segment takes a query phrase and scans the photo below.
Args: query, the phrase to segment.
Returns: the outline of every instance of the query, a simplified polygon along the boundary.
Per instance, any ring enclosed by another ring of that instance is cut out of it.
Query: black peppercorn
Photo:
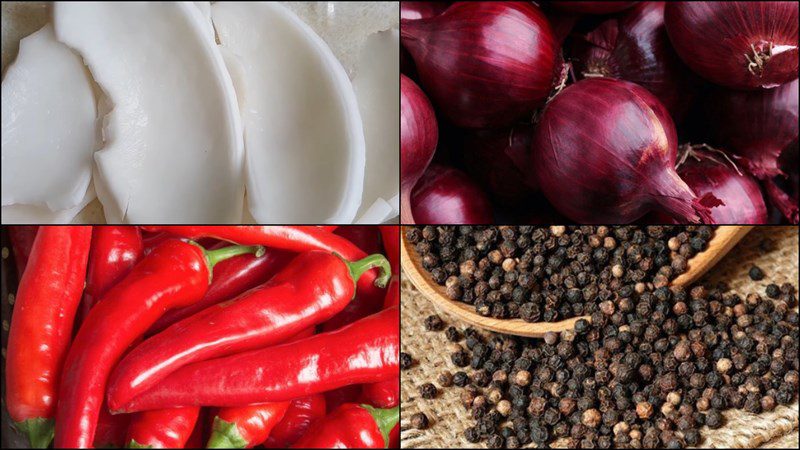
[[[420,396],[425,399],[432,399],[436,397],[438,393],[436,386],[431,383],[423,383],[419,388]]]
[[[425,319],[424,324],[426,331],[440,331],[443,329],[444,323],[441,318],[437,315],[430,315]]]
[[[707,412],[705,416],[705,425],[712,429],[717,429],[723,426],[724,419],[721,413],[717,410],[712,409]]]
[[[429,426],[429,420],[427,416],[423,413],[417,413],[412,415],[411,420],[411,427],[421,430],[427,429]]]
[[[760,281],[765,277],[764,273],[760,267],[754,265],[750,268],[749,272],[749,276],[752,280],[756,281]]]
[[[413,364],[413,359],[410,354],[401,351],[400,356],[400,366],[401,370],[406,370],[410,368]]]

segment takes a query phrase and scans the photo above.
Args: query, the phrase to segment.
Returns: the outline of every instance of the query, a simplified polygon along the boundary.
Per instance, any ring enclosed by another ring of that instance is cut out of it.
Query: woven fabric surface
[[[464,437],[464,430],[475,424],[460,402],[461,387],[440,388],[436,399],[424,399],[419,396],[418,386],[430,381],[439,386],[435,379],[444,370],[454,372],[458,369],[449,361],[447,349],[448,342],[444,332],[426,332],[423,323],[430,314],[439,314],[446,323],[462,331],[466,325],[438,310],[404,277],[402,287],[402,300],[401,329],[402,351],[412,355],[414,362],[411,368],[401,372],[401,446],[407,448],[486,448],[486,443],[471,444]],[[702,283],[727,282],[731,290],[744,294],[756,292],[763,296],[765,287],[769,283],[798,283],[798,227],[756,227],[702,279]],[[791,406],[780,406],[770,413],[752,414],[742,410],[729,410],[724,413],[726,425],[718,430],[701,429],[703,448],[798,448],[799,405],[796,400]],[[429,418],[430,426],[425,430],[414,429],[410,422],[411,415],[422,411]],[[760,267],[766,275],[762,281],[752,281],[747,273],[754,264]],[[558,447],[558,441],[552,445]]]

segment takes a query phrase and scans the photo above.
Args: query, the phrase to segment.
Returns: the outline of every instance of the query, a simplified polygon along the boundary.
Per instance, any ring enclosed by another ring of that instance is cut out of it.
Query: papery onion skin
[[[774,87],[798,78],[798,1],[774,2],[728,2],[722,1],[700,2],[667,2],[665,13],[665,22],[673,47],[686,64],[697,74],[716,84],[734,89],[747,90]]]
[[[559,212],[576,223],[631,223],[652,210],[662,210],[682,222],[696,222],[710,220],[708,205],[702,204],[674,170],[677,151],[676,130],[666,108],[647,90],[633,83],[608,78],[585,79],[569,86],[551,100],[545,108],[534,136],[532,163],[540,189]]]
[[[409,78],[401,74],[401,99],[400,103],[401,111],[401,219],[403,223],[414,224],[410,204],[411,190],[432,160],[438,140],[438,130],[436,118],[432,105],[420,88]]]
[[[414,189],[411,202],[416,223],[425,224],[488,224],[493,222],[492,208],[487,195],[465,173],[453,168],[432,163]]]
[[[440,14],[449,7],[449,2],[425,1],[400,1],[400,15],[401,19],[414,20],[429,18]]]
[[[767,210],[761,190],[757,181],[745,172],[739,172],[733,167],[706,157],[699,153],[700,160],[690,158],[678,168],[678,173],[681,177],[699,197],[710,192],[724,204],[711,208],[712,223],[719,224],[764,224],[768,222]]]
[[[528,173],[530,168],[527,163],[529,159],[534,126],[525,124],[516,126],[510,129],[480,130],[469,133],[464,137],[462,153],[464,166],[468,174],[499,203],[513,207],[521,207],[535,191],[535,177]]]
[[[673,49],[664,25],[664,2],[641,2],[617,17],[608,19],[590,32],[575,41],[573,56],[576,72],[583,77],[604,76],[633,82],[648,89],[667,107],[675,121],[679,122],[685,115],[693,99],[698,81],[691,71],[683,63]]]
[[[775,89],[755,91],[735,91],[720,89],[713,91],[705,103],[709,125],[708,129],[711,134],[714,144],[742,158],[741,161],[750,172],[761,179],[782,174],[778,162],[781,153],[798,139],[798,80],[796,79]]]
[[[507,126],[527,115],[544,102],[552,89],[556,75],[557,47],[552,31],[545,17],[537,7],[528,2],[460,2],[452,5],[441,15],[428,19],[410,21],[401,19],[401,40],[413,57],[422,86],[445,117],[459,127],[470,128],[487,128]]]
[[[607,14],[625,10],[638,2],[633,1],[554,1],[549,3],[551,3],[557,8],[566,11],[588,14]]]

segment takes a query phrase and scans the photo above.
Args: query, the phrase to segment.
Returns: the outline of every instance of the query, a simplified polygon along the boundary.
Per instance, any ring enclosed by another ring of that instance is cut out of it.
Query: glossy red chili
[[[318,250],[299,255],[270,281],[234,299],[208,308],[177,323],[142,343],[120,362],[110,380],[107,399],[112,410],[116,410],[182,366],[195,362],[279,343],[303,330],[326,320],[344,308],[355,296],[356,282],[361,275],[375,267],[381,267],[385,274],[375,282],[385,284],[389,277],[389,264],[382,255],[373,255],[356,262],[348,262],[336,255]]]
[[[326,411],[331,412],[343,404],[356,402],[362,395],[362,387],[359,383],[354,385],[348,385],[326,392],[325,391],[326,407]]]
[[[205,448],[250,448],[265,442],[271,431],[282,419],[290,404],[289,400],[284,402],[268,403],[230,408],[222,408],[217,415],[214,420],[211,436]]]
[[[286,448],[291,445],[304,435],[313,422],[325,416],[326,412],[326,403],[325,396],[321,394],[318,394],[296,399],[291,402],[283,418],[272,430],[267,441],[263,444],[267,448]]]
[[[339,227],[333,233],[348,240],[367,254],[383,253],[383,249],[382,238],[377,227],[373,225],[351,225]]]
[[[221,262],[214,267],[213,280],[204,298],[199,301],[188,306],[167,311],[151,328],[147,334],[152,335],[164,330],[171,325],[202,310],[226,300],[231,299],[269,280],[279,271],[284,268],[295,255],[289,252],[271,249],[265,249],[264,255],[258,256],[250,254],[240,255]]]
[[[143,255],[144,247],[141,232],[137,226],[102,226],[95,228],[92,237],[92,245],[89,257],[85,289],[81,312],[81,317],[86,317],[90,310],[103,295],[109,289],[127,274]]]
[[[296,342],[240,353],[230,356],[191,364],[178,369],[155,386],[121,407],[120,413],[166,407],[207,405],[226,406],[243,406],[255,403],[278,402],[327,391],[351,384],[380,382],[396,376],[399,366],[399,309],[390,308],[334,332],[319,334]]]
[[[200,411],[200,407],[188,407],[186,408],[175,408],[145,411],[135,414],[131,420],[125,441],[128,448],[184,448],[194,430]]]
[[[367,405],[345,404],[324,418],[315,423],[304,436],[291,447],[294,448],[387,448],[389,440],[389,431],[399,422],[399,406],[391,409],[376,409]]]
[[[108,376],[112,368],[130,345],[137,339],[169,308],[187,305],[202,298],[211,280],[212,267],[219,261],[245,252],[257,251],[252,247],[230,247],[209,252],[195,244],[173,239],[164,242],[142,259],[126,277],[106,293],[85,319],[68,353],[64,367],[56,416],[55,446],[61,448],[84,448],[92,445]]]
[[[9,226],[9,236],[14,254],[18,277],[21,278],[30,255],[31,249],[37,233],[39,226]]]
[[[386,255],[392,266],[392,272],[399,275],[400,253],[399,245],[400,245],[400,225],[382,225],[380,229],[382,236],[383,245]]]
[[[382,382],[363,385],[362,394],[364,402],[376,407],[383,408],[391,408],[399,405],[400,392],[399,371],[396,377]]]
[[[62,367],[68,350],[76,312],[79,306],[84,283],[91,240],[92,226],[41,226],[31,249],[30,256],[20,281],[10,327],[6,360],[6,404],[11,418],[16,424],[17,429],[28,436],[31,446],[37,448],[46,448],[53,437],[53,418],[55,414]]]
[[[349,241],[328,231],[331,227],[305,226],[144,226],[143,229],[152,232],[167,232],[192,239],[209,237],[245,245],[259,245],[298,253],[314,250],[320,250],[337,253],[349,261],[354,261],[364,258],[367,254]],[[373,304],[383,298],[383,291],[374,285],[374,281],[377,276],[377,271],[371,271],[361,278],[359,282],[359,297],[364,297],[364,301]]]

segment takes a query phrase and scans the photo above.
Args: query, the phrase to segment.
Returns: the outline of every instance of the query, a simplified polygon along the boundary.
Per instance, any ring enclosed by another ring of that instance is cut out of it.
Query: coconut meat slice
[[[95,192],[92,184],[90,183],[83,197],[78,204],[70,208],[54,211],[45,206],[17,204],[2,207],[2,222],[9,225],[18,224],[69,224],[95,197]]]
[[[2,192],[3,222],[11,218],[6,216],[6,207],[12,205],[23,209],[48,210],[42,214],[72,209],[82,203],[86,197],[92,174],[92,155],[96,148],[96,107],[90,77],[79,56],[55,39],[52,26],[46,26],[20,41],[19,54],[14,64],[10,66],[2,83]]]
[[[218,48],[208,37],[208,26],[198,8],[190,2],[114,3],[55,2],[53,13],[56,37],[78,52],[114,106],[106,118],[104,131],[105,147],[94,154],[97,171],[95,186],[109,223],[231,223],[240,221],[244,191],[242,180],[243,154],[242,132],[233,87]]]
[[[372,34],[367,38],[359,57],[356,75],[353,82],[363,123],[366,145],[366,166],[364,187],[361,205],[358,215],[360,223],[381,223],[398,214],[397,210],[386,210],[389,205],[388,200],[399,194],[399,75],[399,31],[394,29]]]
[[[348,223],[353,221],[361,200],[365,159],[364,139],[360,114],[352,84],[342,66],[322,39],[293,13],[283,6],[272,2],[217,2],[212,5],[212,19],[221,45],[235,55],[241,64],[243,85],[237,87],[239,93],[245,92],[241,101],[245,135],[248,210],[258,223]]]

